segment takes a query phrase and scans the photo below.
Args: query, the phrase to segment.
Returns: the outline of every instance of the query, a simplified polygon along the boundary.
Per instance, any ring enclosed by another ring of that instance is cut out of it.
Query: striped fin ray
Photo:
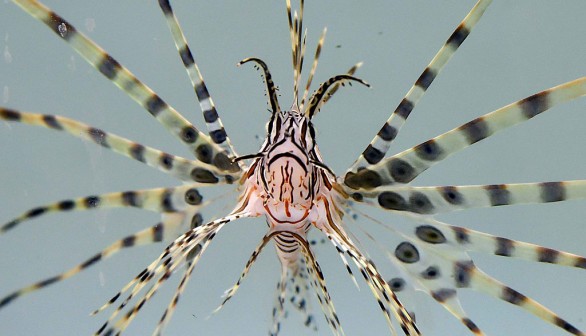
[[[200,256],[211,241],[216,232],[221,228],[222,224],[215,221],[189,231],[178,238],[166,248],[159,258],[152,263],[129,283],[108,302],[93,313],[93,315],[103,310],[111,305],[124,293],[132,288],[126,298],[117,308],[94,335],[111,335],[123,332],[136,316],[145,303],[156,293],[162,284],[168,280],[174,271],[185,262],[189,255],[193,255],[192,251],[196,251],[194,258],[192,260],[192,266],[196,264]],[[130,307],[124,315],[115,321],[116,318],[132,299],[151,281],[155,281],[147,291],[142,296],[134,306]]]
[[[359,287],[358,283],[348,262],[345,256],[346,251],[340,246],[339,245],[335,245],[337,251],[347,272],[351,278],[355,286],[359,289]]]
[[[574,99],[578,97],[586,95],[586,76],[540,92],[496,110],[453,129],[436,137],[379,162],[356,173],[348,172],[344,179],[344,184],[353,189],[371,189],[383,185],[398,183],[407,183],[413,180],[427,169],[451,155],[502,130],[528,120],[557,105]]]
[[[385,281],[388,286],[401,302],[414,323],[416,323],[416,313],[413,309],[417,306],[413,302],[413,297],[417,289],[421,288],[416,286],[416,282],[408,280],[412,277],[407,275],[402,266],[396,262],[395,258],[390,257],[389,259],[394,266],[395,273],[393,277]],[[384,254],[390,255],[388,249],[387,245],[385,245],[366,230],[359,227],[360,231]],[[401,232],[397,230],[392,226],[386,225],[371,216],[365,215],[365,217],[380,225],[394,234],[409,239]]]
[[[394,258],[400,262],[400,266],[410,274],[410,278],[414,279],[424,291],[447,310],[467,328],[471,332],[476,335],[484,335],[477,325],[468,317],[461,305],[457,295],[457,289],[454,285],[454,279],[457,275],[454,271],[454,260],[468,260],[473,263],[466,253],[455,249],[448,256],[436,255],[437,251],[432,247],[421,244],[408,237],[407,240],[398,244],[394,252],[394,256],[389,257]],[[402,283],[400,278],[395,278],[391,283],[396,287],[401,287]],[[435,244],[435,241],[429,244]]]
[[[512,288],[507,286],[483,272],[473,265],[461,265],[458,271],[466,273],[470,281],[469,286],[473,289],[498,298],[506,302],[516,305],[534,315],[560,328],[573,335],[582,336],[586,335],[586,333],[579,330],[567,321],[563,319],[547,308],[531,298],[524,295]]]
[[[288,24],[290,36],[292,56],[292,63],[294,71],[294,82],[297,77],[296,70],[297,55],[296,48],[297,50],[296,35],[296,31],[293,26],[292,9],[290,0],[286,0],[286,7],[288,20]],[[294,92],[295,94],[295,89]]]
[[[153,335],[161,335],[164,328],[170,320],[176,308],[180,298],[183,292],[184,291],[193,271],[202,254],[203,248],[201,248],[201,245],[196,245],[196,247],[190,251],[187,257],[187,262],[188,266],[185,271],[183,276],[176,290],[174,295],[169,304],[166,308],[157,325]],[[206,242],[204,241],[204,245],[207,246]],[[196,227],[193,225],[192,229]]]
[[[389,260],[393,263],[396,274],[386,282],[389,287],[408,311],[408,313],[414,323],[416,323],[416,313],[413,309],[417,307],[413,302],[413,297],[416,291],[421,289],[421,286],[416,286],[416,281],[409,281],[412,277],[406,273],[404,269],[389,252],[387,245],[385,245],[366,230],[361,228],[360,231],[371,240],[372,243],[384,254],[389,255]],[[391,232],[395,235],[403,237],[405,240],[410,238],[404,234],[393,227],[389,225],[386,225],[380,221],[370,216],[366,215],[367,218],[380,225]]]
[[[0,235],[28,220],[47,214],[60,212],[89,210],[113,208],[132,207],[163,213],[170,213],[184,211],[189,208],[189,212],[194,212],[203,206],[202,201],[203,199],[198,190],[191,185],[171,188],[160,188],[110,193],[99,195],[95,195],[74,199],[70,199],[31,209],[0,227]]]
[[[364,202],[375,205],[387,210],[404,211],[421,214],[434,214],[476,208],[523,204],[531,204],[557,202],[586,198],[586,180],[574,180],[570,181],[508,184],[482,185],[447,186],[431,187],[391,186],[378,188],[371,191],[353,193],[352,197],[360,199]],[[376,203],[369,198],[376,198]]]
[[[271,240],[274,235],[278,234],[278,232],[273,232],[264,236],[259,244],[255,249],[247,262],[245,267],[236,283],[229,289],[225,293],[224,298],[222,302],[212,313],[216,313],[223,308],[227,301],[229,301],[236,293],[242,282],[250,270],[250,269],[265,246]]]
[[[162,315],[152,335],[156,335],[160,336],[163,330],[171,318],[176,308],[183,291],[184,291],[194,269],[201,254],[201,245],[196,245],[196,247],[190,251],[187,257],[187,264],[188,266],[184,272],[182,279],[181,279],[173,297]],[[203,217],[199,214],[195,214],[192,218],[190,225],[190,229],[195,229],[203,224]]]
[[[230,157],[238,157],[224,128],[213,101],[206,86],[201,73],[195,61],[179,23],[171,7],[169,0],[159,0],[159,5],[163,12],[177,49],[190,79],[205,120],[209,135],[213,142],[219,145],[228,153]]]
[[[197,240],[198,242],[203,240],[210,226],[213,230],[218,225],[213,222],[200,227],[202,229],[193,229],[176,238],[172,243],[167,246],[162,254],[129,282],[106,303],[91,313],[95,315],[106,309],[116,302],[124,293],[128,292],[131,287],[133,287],[135,292],[138,287],[142,288],[145,285],[140,285],[148,282],[153,278],[154,273],[161,262],[170,255],[172,251],[175,251],[181,247],[185,243],[188,238]],[[131,294],[122,304],[123,307],[128,303],[134,294]],[[198,230],[198,234],[193,233]]]
[[[305,317],[305,325],[312,328],[317,329],[313,316],[307,309],[308,303],[306,295],[307,283],[304,277],[307,277],[307,269],[304,263],[300,261],[295,270],[287,265],[282,265],[281,279],[277,287],[276,303],[273,312],[273,324],[269,335],[278,335],[280,328],[280,321],[284,315],[284,306],[285,298],[287,294],[291,295],[291,301],[297,309],[304,313]],[[280,233],[280,231],[273,231],[265,235],[248,260],[244,269],[234,286],[227,290],[225,294],[222,303],[212,313],[216,313],[235,295],[245,277],[246,277],[261,251],[272,238]],[[293,281],[289,286],[287,280]],[[295,294],[290,294],[294,291]]]
[[[322,99],[318,102],[316,107],[314,109],[314,117],[321,109],[333,96],[337,92],[341,86],[346,86],[346,80],[342,80],[337,82],[327,91],[325,93]],[[357,69],[361,67],[363,63],[359,62],[353,66],[347,71],[345,75],[354,77],[353,76]],[[351,85],[351,82],[348,82],[348,85]]]
[[[352,166],[347,171],[353,173],[362,168],[379,162],[386,155],[391,143],[394,139],[407,119],[409,115],[429,87],[456,51],[468,36],[473,28],[478,22],[492,0],[479,0],[473,8],[463,20],[434,57],[414,84],[390,116],[378,133]]]
[[[162,331],[170,320],[177,306],[179,300],[190,278],[198,259],[201,255],[201,249],[195,248],[191,250],[187,257],[187,263],[188,265],[172,299],[160,319],[153,334],[154,335],[161,335]],[[203,224],[203,218],[200,213],[193,215],[190,225],[190,229],[195,229]]]
[[[557,250],[534,244],[502,237],[495,236],[490,234],[448,224],[431,217],[425,217],[417,215],[410,215],[414,220],[426,223],[416,227],[414,231],[414,235],[418,240],[428,244],[432,244],[437,248],[451,252],[463,249],[467,251],[477,252],[518,259],[534,262],[548,263],[562,266],[586,269],[586,257],[563,251]]]
[[[392,324],[391,312],[389,310],[388,306],[392,306],[388,296],[384,291],[383,285],[384,279],[382,282],[377,279],[373,278],[374,273],[378,273],[376,269],[372,263],[364,258],[362,256],[356,249],[350,250],[340,243],[335,236],[328,236],[329,239],[336,248],[340,255],[344,255],[341,253],[347,253],[352,259],[355,264],[359,269],[364,279],[367,283],[370,289],[378,303],[384,315],[390,330],[393,335],[396,335],[395,330]],[[352,279],[357,287],[358,288],[357,282],[352,275]],[[348,264],[346,266],[348,272],[351,272]],[[375,272],[368,272],[369,267],[370,268]],[[383,298],[387,304],[386,306],[383,302]],[[403,329],[407,335],[407,331],[404,327]],[[393,312],[397,312],[396,311],[393,307]],[[398,301],[396,295],[394,298]]]
[[[211,239],[207,236],[198,244],[190,245],[190,248],[184,248],[180,250],[176,258],[169,257],[165,260],[164,265],[159,265],[153,274],[148,278],[146,282],[142,282],[137,284],[123,303],[113,312],[109,318],[94,335],[102,335],[121,334],[130,324],[140,311],[146,302],[152,298],[158,290],[171,276],[179,266],[182,266],[185,259],[188,254],[192,254],[193,249],[201,248],[200,254],[206,249]],[[145,287],[147,282],[158,276],[158,279],[142,296],[135,305],[129,308],[126,313],[113,323],[114,320],[136,294],[140,292]]]
[[[391,311],[401,326],[404,333],[409,336],[414,336],[421,335],[414,321],[396,295],[383,278],[371,260],[367,259],[351,240],[343,228],[336,222],[340,220],[327,201],[326,206],[330,215],[328,222],[319,228],[328,238],[338,251],[342,251],[349,255],[362,274],[385,317],[392,334],[396,334],[392,322]]]
[[[187,264],[188,265],[172,299],[161,317],[152,335],[160,336],[165,327],[170,320],[176,308],[180,298],[188,282],[195,267],[196,262],[192,262]],[[192,250],[192,255],[198,259],[201,254],[201,250]]]
[[[412,233],[399,233],[404,240],[397,245],[390,258],[411,275],[429,296],[438,302],[474,334],[482,336],[482,332],[467,315],[460,305],[457,295],[458,288],[470,288],[520,306],[532,314],[565,330],[576,335],[584,335],[569,323],[532,299],[501,283],[487,275],[477,268],[466,251],[479,252],[522,259],[535,262],[542,262],[586,269],[586,258],[569,253],[555,250],[532,244],[498,237],[468,229],[445,224],[431,217],[411,214],[414,221],[422,224],[415,227]],[[406,283],[400,276],[388,282],[392,288],[403,291]],[[391,232],[396,233],[390,225],[384,224]]]
[[[413,299],[416,290],[411,281],[407,281],[404,277],[393,277],[386,281],[391,290],[396,294],[399,299],[404,305],[414,323],[416,323],[416,315],[415,311],[408,310],[414,308]]]
[[[414,321],[403,305],[399,300],[397,296],[391,289],[386,281],[382,277],[372,262],[366,259],[356,248],[351,248],[348,252],[359,269],[365,280],[369,286],[380,307],[384,314],[390,329],[394,334],[394,328],[392,324],[390,312],[388,307],[391,307],[392,312],[399,322],[404,333],[409,336],[414,336],[421,335]]]
[[[72,277],[99,262],[109,258],[123,249],[168,240],[175,237],[182,223],[181,220],[167,219],[156,225],[138,232],[116,241],[104,249],[83,262],[58,275],[50,277],[23,288],[17,290],[6,296],[0,300],[0,309],[20,298],[26,295],[67,279]]]
[[[496,255],[520,259],[537,262],[547,263],[564,266],[586,269],[586,257],[525,242],[514,240],[507,238],[494,236],[464,228],[458,227],[453,227],[454,232],[458,238],[463,239],[460,243],[468,250],[478,252],[491,253]]]
[[[289,27],[292,47],[292,61],[294,73],[294,88],[293,92],[294,96],[294,105],[298,105],[299,85],[302,70],[305,47],[305,38],[302,39],[302,31],[304,7],[304,0],[300,0],[300,9],[299,16],[296,10],[292,17],[292,12],[290,0],[286,0]]]
[[[298,91],[301,80],[302,69],[303,67],[306,48],[307,29],[305,30],[303,34],[303,38],[301,40],[301,25],[299,28],[299,34],[300,40],[299,42],[301,46],[300,50],[301,49],[299,57],[300,58],[299,63],[299,68],[297,82],[297,89]],[[302,18],[301,16],[300,22],[300,26],[301,24]],[[299,94],[297,91],[296,95],[299,96]]]
[[[371,241],[382,251],[387,255],[400,274],[390,279],[386,282],[393,292],[400,298],[406,309],[413,309],[417,306],[410,303],[416,290],[423,291],[439,303],[463,324],[470,331],[476,335],[485,335],[467,315],[458,300],[456,290],[453,286],[451,278],[442,276],[446,269],[452,269],[452,262],[446,262],[445,258],[436,257],[433,262],[421,262],[421,264],[413,264],[424,259],[415,245],[419,243],[418,238],[427,243],[437,243],[433,231],[417,230],[417,237],[403,233],[392,226],[370,217],[368,218],[406,241],[398,245],[394,255],[382,243],[367,232],[364,232]],[[415,311],[409,310],[409,316],[415,322]],[[467,256],[464,252],[455,248],[455,254]],[[420,215],[411,215],[414,221],[420,219]],[[433,249],[433,247],[424,245],[421,249]],[[406,258],[407,254],[411,259]],[[428,221],[433,221],[432,217]]]
[[[214,144],[210,138],[201,132],[171,106],[165,102],[150,88],[140,81],[126,68],[119,63],[94,42],[89,39],[68,22],[45,6],[34,0],[12,0],[18,5],[37,20],[42,22],[66,42],[90,64],[151,114],[166,128],[183,143],[188,146],[198,159],[205,163],[212,164],[221,170],[231,172],[237,172],[241,169],[229,159],[220,146]]]
[[[311,69],[308,75],[307,83],[306,84],[299,108],[302,111],[307,98],[308,98],[308,94],[316,71],[319,59],[325,40],[326,33],[328,28],[324,28],[318,42],[314,56],[314,60],[313,60]]]
[[[116,302],[122,295],[130,290],[130,292],[126,298],[110,316],[95,335],[108,335],[120,333],[127,327],[136,316],[144,304],[151,298],[178,267],[188,263],[190,268],[195,265],[211,241],[222,227],[227,223],[250,215],[246,213],[235,213],[196,227],[186,232],[166,247],[162,254],[126,285],[105,304],[92,313],[95,314],[101,312]],[[143,294],[142,298],[112,325],[113,321],[134,297],[148,284],[155,278],[157,279],[148,291]],[[179,298],[180,289],[175,293],[174,300]],[[185,273],[188,279],[190,273],[189,268]],[[164,315],[161,320],[168,321]],[[169,313],[169,307],[165,312]],[[172,302],[170,307],[174,308]]]
[[[287,0],[287,12],[292,45],[292,52],[294,75],[294,105],[299,105],[299,111],[305,111],[306,116],[311,117],[316,114],[323,105],[339,88],[347,80],[356,80],[369,87],[364,81],[353,78],[335,79],[333,83],[327,84],[328,87],[333,84],[330,91],[326,87],[323,91],[321,86],[308,100],[308,95],[311,84],[317,68],[318,62],[325,39],[327,29],[324,28],[317,45],[312,65],[300,104],[298,103],[299,89],[299,85],[303,64],[306,45],[305,32],[302,36],[302,30],[304,1],[300,0],[300,11],[299,16],[296,11],[292,14],[290,0]],[[358,63],[348,70],[346,76],[351,77],[363,63]],[[306,103],[311,107],[305,108]]]
[[[231,183],[240,176],[235,173],[226,173],[213,165],[197,161],[190,160],[164,152],[154,148],[134,142],[118,135],[104,131],[98,128],[61,116],[45,114],[38,114],[7,109],[0,107],[0,120],[27,124],[64,132],[82,139],[93,142],[116,153],[143,163],[175,177],[185,182],[217,183],[221,181]]]

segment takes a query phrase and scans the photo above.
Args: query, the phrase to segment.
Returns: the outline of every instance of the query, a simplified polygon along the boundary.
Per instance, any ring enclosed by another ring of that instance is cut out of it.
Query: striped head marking
[[[319,162],[320,159],[316,151],[315,132],[310,120],[305,116],[299,113],[298,108],[294,105],[291,110],[274,113],[267,126],[267,139],[261,151],[263,154],[261,167],[263,187],[268,196],[275,201],[296,206],[310,207],[315,194],[315,184],[314,180],[316,174],[314,162]]]
[[[308,100],[308,91],[317,66],[317,59],[324,41],[324,34],[320,39],[311,71],[300,103],[299,86],[305,47],[305,40],[302,36],[302,16],[291,16],[291,10],[288,4],[289,19],[292,45],[294,87],[292,108],[283,112],[279,106],[277,90],[267,65],[261,59],[252,57],[242,60],[238,65],[251,62],[263,73],[271,116],[266,126],[267,135],[259,153],[239,158],[256,158],[248,173],[247,190],[243,199],[253,199],[262,200],[262,208],[257,206],[255,212],[266,214],[271,223],[289,223],[303,226],[312,220],[312,211],[317,203],[316,199],[321,195],[327,198],[332,196],[330,190],[335,181],[335,175],[323,162],[315,140],[315,131],[311,121],[313,117],[333,93],[345,82],[356,81],[367,86],[366,82],[352,76],[356,66],[349,73],[332,77],[320,85]]]

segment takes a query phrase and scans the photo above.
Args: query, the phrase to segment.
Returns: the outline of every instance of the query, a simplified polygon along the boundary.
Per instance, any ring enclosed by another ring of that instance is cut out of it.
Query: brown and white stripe
[[[371,189],[381,186],[399,183],[409,183],[430,167],[465,148],[498,132],[528,120],[558,105],[586,95],[586,76],[540,92],[484,115],[438,136],[354,173],[348,171],[343,183],[351,189]]]
[[[447,186],[420,187],[404,186],[389,186],[381,187],[368,191],[354,192],[359,196],[351,195],[356,200],[377,205],[386,210],[405,211],[421,214],[434,214],[478,208],[522,204],[534,204],[566,201],[586,198],[586,180],[575,180],[569,181],[544,182],[511,184]]]
[[[172,134],[188,147],[196,155],[197,159],[205,163],[212,164],[223,171],[235,172],[239,171],[238,165],[232,163],[221,147],[217,145],[206,135],[201,132],[170,105],[162,100],[153,90],[143,83],[127,69],[95,43],[80,32],[68,22],[50,9],[35,0],[15,0],[14,2],[36,19],[45,24],[61,38],[65,41],[90,64],[145,109],[154,117]]]
[[[368,167],[381,161],[385,156],[392,142],[409,116],[411,112],[423,96],[426,91],[456,51],[468,36],[487,8],[491,4],[492,0],[479,0],[478,2],[456,29],[444,44],[408,92],[371,142],[361,154],[354,164],[347,170],[353,174],[361,168]]]
[[[216,109],[215,105],[204,81],[201,73],[194,59],[191,49],[190,49],[177,19],[168,0],[159,0],[160,7],[163,12],[180,57],[191,81],[195,93],[204,117],[210,138],[215,143],[219,145],[228,153],[230,157],[238,157],[226,132]]]
[[[239,178],[240,172],[229,172],[222,170],[211,164],[186,159],[182,157],[170,154],[148,146],[137,143],[117,135],[66,117],[46,114],[38,114],[7,109],[0,107],[0,120],[38,126],[67,133],[71,135],[97,144],[114,152],[143,163],[177,178],[182,181],[190,183],[194,182],[207,184],[226,183],[232,183]]]

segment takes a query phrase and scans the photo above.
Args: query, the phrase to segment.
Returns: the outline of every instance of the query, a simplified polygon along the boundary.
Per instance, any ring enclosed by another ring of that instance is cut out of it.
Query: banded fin
[[[535,262],[547,263],[562,266],[586,269],[586,257],[571,253],[517,240],[497,236],[467,228],[451,225],[432,218],[423,217],[418,215],[413,215],[415,220],[423,224],[416,226],[412,237],[424,243],[434,245],[437,251],[443,251],[445,248],[446,253],[451,254],[451,250],[455,251],[460,250],[483,253],[493,255]]]
[[[273,324],[269,334],[274,335],[278,335],[280,328],[280,321],[285,314],[284,307],[286,298],[289,297],[291,302],[298,310],[304,314],[305,318],[304,324],[312,329],[317,330],[315,319],[308,308],[309,304],[306,290],[308,289],[307,279],[308,275],[306,267],[304,262],[299,261],[300,264],[294,269],[288,266],[283,265],[281,276],[281,280],[278,284],[276,294],[276,303],[273,309]],[[264,247],[274,236],[279,234],[279,231],[273,231],[265,235],[248,260],[244,269],[236,283],[229,289],[225,293],[223,301],[212,313],[216,313],[235,295],[241,284]],[[289,285],[288,280],[291,282]]]
[[[543,305],[494,279],[477,268],[466,251],[478,252],[538,262],[548,263],[571,267],[586,268],[586,258],[566,252],[555,250],[532,244],[494,236],[484,233],[443,223],[431,217],[414,214],[408,216],[420,224],[414,228],[412,232],[399,234],[403,239],[389,257],[408,273],[424,291],[439,303],[475,335],[483,335],[479,327],[470,319],[460,305],[457,295],[460,288],[470,288],[511,303],[518,305],[530,313],[575,335],[583,335],[583,333]],[[394,288],[400,291],[406,287],[406,282],[397,277],[387,282]],[[397,233],[391,226],[385,225],[392,233]]]
[[[187,261],[191,262],[190,268],[194,267],[202,254],[218,231],[222,228],[225,223],[238,218],[238,216],[229,216],[200,226],[186,232],[169,245],[159,257],[126,285],[105,304],[92,313],[96,314],[114,304],[122,295],[130,290],[130,292],[125,299],[110,316],[106,322],[98,329],[94,335],[108,335],[122,333],[132,321],[146,302],[151,298],[173,273],[179,267]],[[130,307],[124,315],[116,320],[116,318],[121,312],[142,289],[154,279],[157,279],[143,295],[134,306]],[[180,285],[173,299],[179,300],[178,295],[182,289]],[[160,319],[167,323],[166,315]],[[189,268],[186,274],[190,274]],[[169,314],[167,309],[165,314]]]
[[[378,133],[359,157],[352,166],[348,169],[348,173],[354,173],[363,168],[377,163],[384,158],[392,142],[406,121],[411,112],[435,79],[470,33],[493,0],[479,0],[440,49],[405,96]]]
[[[34,0],[13,0],[17,5],[37,20],[43,23],[67,43],[91,65],[145,109],[173,135],[190,149],[200,161],[216,166],[219,170],[235,173],[241,170],[239,166],[231,161],[223,151],[221,147],[217,145],[206,135],[200,131],[171,106],[162,100],[154,91],[139,80],[134,75],[94,42],[79,31],[64,19],[44,5]]]
[[[185,289],[188,282],[189,282],[192,273],[202,252],[201,248],[197,248],[202,245],[195,245],[197,246],[188,253],[186,260],[188,267],[186,268],[172,299],[166,308],[157,325],[152,335],[161,335],[163,330],[170,320],[176,308],[182,294]],[[196,214],[192,219],[190,226],[191,231],[203,224],[203,217]]]
[[[409,183],[430,167],[457,152],[502,130],[528,120],[560,104],[582,96],[586,95],[586,76],[540,92],[484,115],[420,144],[365,168],[355,173],[349,171],[344,178],[344,184],[351,189],[364,189],[369,190],[380,186],[398,183]]]
[[[385,317],[388,326],[392,334],[396,334],[394,328],[391,313],[400,325],[404,333],[409,336],[416,336],[421,334],[411,316],[379,272],[371,260],[370,260],[356,247],[340,223],[342,223],[340,217],[342,213],[337,210],[336,204],[331,204],[325,199],[324,205],[330,215],[328,221],[322,224],[318,229],[323,232],[338,251],[349,255],[362,274]]]
[[[54,276],[42,280],[30,285],[17,290],[0,299],[0,309],[20,298],[26,295],[67,279],[72,277],[99,262],[109,258],[123,249],[168,240],[175,237],[183,221],[171,220],[168,219],[156,225],[138,232],[116,241],[104,249],[83,262],[64,272]]]
[[[318,42],[314,56],[314,60],[313,60],[311,69],[308,75],[307,83],[306,84],[299,108],[301,110],[303,110],[306,100],[307,100],[309,91],[316,71],[319,59],[325,40],[326,33],[328,28],[324,28]],[[351,75],[353,74],[348,74]]]
[[[182,157],[173,155],[148,146],[137,143],[120,136],[66,117],[54,115],[23,112],[0,107],[0,120],[38,126],[62,132],[95,143],[116,153],[143,163],[175,177],[184,182],[217,183],[231,183],[239,178],[239,173],[227,173],[210,164],[186,159]]]
[[[480,328],[474,323],[461,306],[460,302],[457,295],[457,286],[454,286],[454,278],[458,276],[453,270],[453,260],[455,260],[454,254],[459,256],[459,261],[468,258],[465,253],[454,249],[452,254],[445,256],[432,247],[418,242],[413,239],[407,238],[406,240],[397,245],[393,255],[390,257],[399,261],[401,266],[419,286],[422,290],[440,304],[465,326],[469,331],[475,335],[484,335]],[[398,277],[393,284],[395,287],[399,286]]]
[[[277,232],[273,232],[273,233],[265,235],[261,241],[255,249],[247,262],[245,267],[236,283],[229,289],[225,293],[224,298],[222,302],[212,313],[216,313],[223,308],[223,307],[236,293],[242,282],[248,273],[250,269],[256,260],[261,251]]]
[[[304,0],[300,0],[300,8],[299,15],[296,10],[292,16],[292,12],[290,0],[286,0],[286,4],[289,26],[291,45],[294,83],[293,96],[293,106],[299,106],[299,84],[302,71],[305,46],[305,38],[302,38],[303,21],[304,5]]]
[[[47,214],[61,212],[91,210],[113,208],[133,207],[156,212],[165,213],[181,212],[189,209],[189,213],[194,213],[200,208],[204,206],[202,203],[203,198],[197,189],[192,185],[170,188],[161,188],[119,192],[88,196],[76,199],[64,200],[51,204],[37,207],[29,210],[0,227],[0,235],[28,220]]]
[[[582,336],[586,334],[578,329],[555,313],[531,298],[526,296],[512,288],[507,286],[483,272],[475,267],[469,268],[465,265],[464,269],[459,271],[468,273],[470,280],[469,286],[473,289],[494,297],[517,306],[538,317],[543,320],[552,324],[560,328],[573,335]]]
[[[370,191],[352,193],[352,197],[357,198],[366,203],[378,206],[385,210],[400,211],[422,214],[434,214],[478,208],[523,204],[533,204],[559,202],[586,198],[586,180],[566,181],[484,185],[445,186],[429,187],[395,186],[380,187]]]
[[[171,33],[180,57],[189,77],[204,117],[208,131],[208,134],[213,142],[221,146],[227,152],[229,157],[238,157],[225,130],[217,111],[211,96],[206,86],[199,68],[195,62],[193,55],[184,35],[180,25],[171,7],[169,0],[159,0],[159,4]]]
[[[329,239],[336,248],[348,254],[352,259],[360,271],[372,292],[380,307],[385,317],[390,330],[394,333],[394,328],[392,323],[391,312],[400,324],[405,335],[414,336],[421,334],[412,318],[396,295],[371,261],[367,259],[357,247],[356,248],[349,238],[338,234],[339,229],[328,228],[324,228],[327,232]],[[328,224],[333,226],[333,223]]]

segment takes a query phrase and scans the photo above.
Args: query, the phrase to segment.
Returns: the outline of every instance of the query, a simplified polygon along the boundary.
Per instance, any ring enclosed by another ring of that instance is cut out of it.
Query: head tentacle
[[[272,76],[265,62],[258,58],[251,57],[242,60],[236,65],[240,66],[243,64],[250,62],[254,62],[262,69],[266,86],[267,93],[269,105],[273,114],[280,113],[280,107],[278,99],[277,89],[272,78]]]
[[[360,83],[370,88],[370,84],[363,80],[353,76],[344,74],[345,75],[337,75],[329,79],[321,84],[320,86],[312,96],[307,107],[305,111],[305,115],[310,119],[315,115],[322,104],[320,104],[323,100],[328,90],[338,83],[342,83],[346,80],[355,81]]]

